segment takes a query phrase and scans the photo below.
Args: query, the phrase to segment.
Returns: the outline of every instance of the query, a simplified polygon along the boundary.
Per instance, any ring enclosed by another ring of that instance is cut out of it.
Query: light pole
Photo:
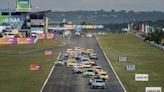
[[[39,6],[35,7],[37,8],[37,22],[38,20],[37,27],[38,25],[37,31],[41,31],[39,29]]]
[[[8,1],[8,11],[9,9],[9,0]]]
[[[8,0],[8,11],[10,16],[11,16],[10,12],[9,8],[10,10],[10,0]]]

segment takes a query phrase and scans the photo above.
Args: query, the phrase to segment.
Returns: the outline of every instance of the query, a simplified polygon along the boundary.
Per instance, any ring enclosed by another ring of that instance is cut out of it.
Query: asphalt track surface
[[[96,40],[93,36],[93,38],[82,37],[76,36],[72,36],[70,40],[66,42],[66,46],[64,46],[61,50],[62,53],[66,51],[67,48],[80,47],[86,48],[90,48],[94,49],[97,54],[98,54],[98,58],[99,58],[97,62],[96,61],[97,65],[103,66],[101,67],[108,72],[109,76],[109,80],[107,82],[106,80],[106,85],[105,89],[92,89],[90,85],[88,85],[88,78],[84,78],[79,74],[76,75],[72,74],[72,68],[68,68],[65,66],[55,66],[55,67],[48,81],[43,90],[43,92],[124,92],[122,87],[121,86],[108,62],[105,57]]]

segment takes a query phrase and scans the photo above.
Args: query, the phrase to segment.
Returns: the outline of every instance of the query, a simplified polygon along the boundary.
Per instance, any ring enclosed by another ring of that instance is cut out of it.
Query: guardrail
[[[141,40],[150,45],[163,51],[164,51],[164,46],[162,46],[158,44],[154,43],[156,42],[150,41],[144,41],[144,38],[136,34],[132,34],[132,35]]]

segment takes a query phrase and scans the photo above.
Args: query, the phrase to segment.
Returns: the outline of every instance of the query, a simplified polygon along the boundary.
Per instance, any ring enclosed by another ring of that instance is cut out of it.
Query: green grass
[[[55,40],[51,39],[49,40],[43,39],[45,40],[40,40],[34,45],[0,45],[0,52],[3,53],[13,53],[26,51],[40,49],[45,48],[49,48],[56,47],[56,45],[61,45],[62,43],[62,41],[60,40]]]
[[[113,66],[121,80],[127,91],[128,92],[145,92],[145,87],[160,87],[164,88],[164,52],[163,52],[158,49],[153,47],[134,37],[130,35],[124,34],[113,34],[111,35],[101,36],[97,36],[99,39],[100,43],[105,51]],[[135,73],[144,74],[149,74],[149,81],[147,82],[136,82],[135,79]],[[128,64],[135,64],[137,70],[135,71],[127,71],[126,72],[125,67]],[[118,57],[121,56],[128,56],[128,62],[118,62]]]
[[[40,52],[35,53],[31,54],[15,55],[0,55],[0,92],[39,92],[50,71],[58,55],[58,54],[56,51],[53,56],[45,56],[43,51]],[[12,53],[22,51],[34,50],[42,48],[46,48],[57,47],[59,44],[60,46],[62,42],[58,40],[39,40],[39,42],[35,45],[6,45],[0,46],[0,52],[7,53]],[[29,65],[31,64],[41,64],[42,66],[42,67],[41,71],[30,71],[29,69]]]
[[[49,72],[53,65],[53,62],[56,60],[57,54],[56,54],[52,56],[46,56],[45,57],[44,52],[41,52],[37,54],[25,55],[0,56],[0,92],[39,92],[39,91],[43,84],[45,80],[48,75]],[[29,65],[31,64],[41,64],[42,66],[42,67],[41,71],[30,71],[29,69]]]

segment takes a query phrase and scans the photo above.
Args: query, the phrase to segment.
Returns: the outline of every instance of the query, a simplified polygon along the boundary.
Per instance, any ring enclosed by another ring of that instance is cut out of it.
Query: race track
[[[103,69],[107,70],[107,71],[109,75],[109,79],[110,80],[106,81],[106,88],[104,89],[93,89],[89,88],[92,86],[88,85],[88,78],[84,78],[80,75],[74,76],[72,73],[71,68],[66,68],[66,66],[56,66],[51,75],[48,81],[43,90],[43,92],[124,92],[123,89],[120,84],[110,66],[99,46],[95,38],[94,37],[92,38],[82,37],[76,36],[72,36],[70,40],[70,41],[67,42],[66,46],[65,46],[61,48],[61,52],[67,51],[66,50],[67,48],[80,47],[86,48],[90,48],[94,49],[97,54],[98,54],[98,58],[99,58],[97,62],[96,63],[101,66],[103,67]]]

